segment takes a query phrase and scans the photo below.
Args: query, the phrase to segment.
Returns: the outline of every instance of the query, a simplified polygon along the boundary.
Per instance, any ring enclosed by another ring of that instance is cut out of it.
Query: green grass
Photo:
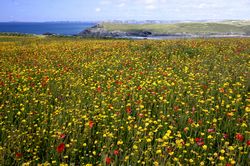
[[[104,23],[102,24],[104,28],[110,31],[118,30],[127,32],[140,31],[150,31],[156,34],[166,34],[181,33],[202,34],[209,34],[228,33],[245,34],[249,34],[250,30],[250,22],[248,21],[245,22],[241,21],[231,22],[233,21],[223,21],[225,22],[221,22],[199,23],[187,23],[165,24],[124,24],[108,23]]]

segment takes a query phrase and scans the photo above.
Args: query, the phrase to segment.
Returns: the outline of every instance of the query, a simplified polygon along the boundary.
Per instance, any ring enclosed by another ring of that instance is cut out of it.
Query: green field
[[[225,33],[246,34],[250,35],[250,21],[234,21],[236,22],[228,21],[223,21],[225,22],[220,22],[200,23],[201,22],[193,23],[186,23],[164,24],[128,24],[108,23],[104,23],[102,24],[104,28],[110,31],[113,31],[118,30],[127,32],[140,31],[148,31],[152,32],[156,34],[174,34],[178,33],[199,34],[221,34]]]
[[[169,165],[249,165],[250,145],[250,87],[249,80],[250,38],[220,39],[158,40],[105,40],[47,37],[23,36],[0,36],[0,165],[34,165],[53,166],[84,165],[88,166],[103,165],[144,165],[148,166]]]

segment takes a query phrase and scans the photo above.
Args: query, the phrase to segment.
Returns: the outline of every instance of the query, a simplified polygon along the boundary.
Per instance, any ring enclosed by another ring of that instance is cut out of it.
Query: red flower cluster
[[[119,154],[119,150],[114,150],[114,155],[118,155]]]
[[[129,115],[130,114],[132,113],[132,109],[129,107],[127,107],[126,111]]]
[[[249,146],[250,146],[250,140],[247,140],[246,144]]]
[[[208,132],[211,133],[215,132],[215,129],[211,128],[213,129],[208,129]]]
[[[198,146],[200,146],[204,145],[204,143],[203,138],[195,138],[195,142],[196,142]]]
[[[60,139],[63,139],[67,136],[64,134],[60,134],[59,138],[60,136]]]
[[[63,152],[65,148],[65,144],[63,143],[62,143],[58,145],[56,150],[57,150],[58,153],[62,153]]]
[[[106,159],[105,160],[107,165],[110,165],[111,161],[111,158],[110,157],[106,157]]]
[[[89,122],[89,127],[92,128],[93,128],[94,124],[94,123],[91,119]]]
[[[16,158],[21,158],[23,156],[22,153],[17,153],[15,154]]]
[[[230,136],[226,133],[224,133],[223,136],[224,139],[226,139]]]
[[[238,133],[237,133],[235,137],[238,141],[243,142],[244,140],[244,136],[242,134]]]
[[[102,89],[99,85],[97,88],[97,92],[101,93]]]
[[[190,124],[194,123],[194,122],[190,117],[188,120],[189,125]]]

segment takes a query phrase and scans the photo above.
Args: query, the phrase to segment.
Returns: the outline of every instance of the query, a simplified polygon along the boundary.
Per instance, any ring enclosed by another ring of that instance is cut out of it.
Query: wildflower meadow
[[[217,39],[140,40],[104,40],[68,38],[23,36],[0,36],[0,165],[90,165],[132,165],[219,165],[223,166],[244,165],[250,165],[250,79],[249,75],[250,43],[250,38]]]

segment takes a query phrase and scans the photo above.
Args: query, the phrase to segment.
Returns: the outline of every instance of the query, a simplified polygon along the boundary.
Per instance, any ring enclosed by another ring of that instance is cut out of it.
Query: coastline
[[[101,23],[94,26],[86,29],[77,35],[86,38],[110,38],[133,39],[171,39],[194,38],[250,38],[250,26],[240,25],[241,21],[234,25],[222,22],[216,23],[188,23],[166,24],[128,24],[106,23]]]

